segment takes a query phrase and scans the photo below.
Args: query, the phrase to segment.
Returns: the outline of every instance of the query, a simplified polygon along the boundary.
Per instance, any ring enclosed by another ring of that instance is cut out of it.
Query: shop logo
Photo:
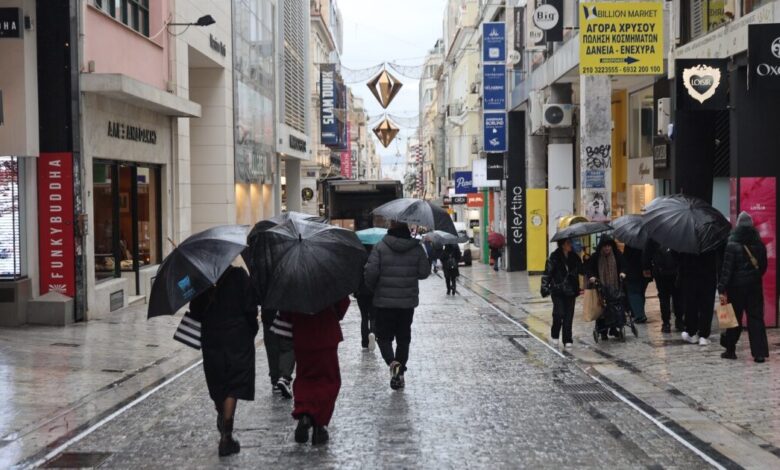
[[[707,100],[714,96],[720,84],[721,77],[721,73],[719,69],[708,66],[700,65],[694,67],[684,69],[683,74],[683,82],[686,89],[691,97],[702,104]]]
[[[599,16],[596,6],[583,6],[585,18],[588,20],[597,19]]]
[[[780,59],[780,37],[778,37],[772,42],[771,47],[771,51],[774,56],[779,59]]]
[[[554,6],[547,4],[538,6],[534,13],[533,20],[535,25],[541,29],[546,31],[554,28],[558,24],[560,17],[558,10]]]

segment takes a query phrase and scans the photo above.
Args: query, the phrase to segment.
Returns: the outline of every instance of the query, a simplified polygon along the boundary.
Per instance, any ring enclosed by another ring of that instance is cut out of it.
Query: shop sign
[[[547,0],[545,4],[537,6],[533,14],[533,21],[536,26],[545,32],[545,38],[547,42],[559,42],[563,40],[563,23],[562,18],[563,4],[563,0]]]
[[[502,153],[507,151],[507,141],[506,137],[507,125],[507,113],[491,113],[485,112],[483,115],[483,150],[488,153]]]
[[[676,66],[677,109],[698,110],[725,110],[728,104],[728,78],[727,59],[677,59]]]
[[[502,111],[506,109],[506,67],[502,64],[483,64],[483,109],[487,110]]]
[[[521,271],[527,269],[527,240],[526,211],[527,207],[526,194],[526,156],[525,135],[526,121],[524,112],[512,112],[509,117],[512,130],[510,136],[511,144],[506,161],[506,200],[505,209],[507,252],[508,269],[512,271]]]
[[[486,172],[487,180],[504,180],[504,154],[487,154],[487,165]]]
[[[209,37],[209,42],[211,49],[218,53],[225,58],[226,55],[226,45],[222,42],[217,39],[217,38],[210,34]]]
[[[580,73],[596,75],[647,75],[663,73],[663,4],[659,0],[650,2],[584,2],[580,4]]]
[[[484,22],[482,30],[482,42],[483,64],[493,62],[506,63],[506,28],[504,22]]]
[[[476,193],[477,191],[473,184],[473,177],[471,171],[465,171],[463,172],[455,172],[453,176],[455,184],[455,193],[458,194]]]
[[[292,135],[289,135],[289,145],[290,149],[305,153],[307,150],[307,142],[304,140]]]
[[[21,8],[0,8],[0,38],[21,38],[22,24]]]
[[[749,89],[774,90],[780,90],[780,24],[750,24],[748,33]]]
[[[488,179],[488,175],[487,168],[488,164],[487,159],[479,159],[472,162],[473,186],[476,188],[493,188],[500,187],[501,183],[500,179],[492,180]],[[503,158],[503,155],[499,154],[498,155]]]
[[[345,141],[346,148],[340,152],[341,170],[341,175],[350,180],[353,176],[353,168],[351,154],[351,127],[347,121],[346,126],[346,137]]]
[[[451,205],[464,205],[468,202],[468,197],[466,196],[451,196],[450,201]]]
[[[336,115],[336,93],[335,66],[332,64],[325,64],[320,66],[320,106],[321,142],[325,145],[334,146],[339,144],[339,130]]]
[[[42,152],[38,159],[38,205],[40,290],[42,295],[51,292],[57,292],[71,297],[75,297],[75,257],[72,153],[46,153]]]
[[[108,121],[108,129],[107,133],[108,137],[155,145],[157,141],[157,134],[155,130],[143,128],[115,121]]]
[[[474,228],[478,228],[480,227],[480,223],[479,219],[470,219],[469,222],[469,228],[474,229]]]
[[[658,169],[662,169],[667,168],[668,162],[668,147],[665,143],[663,144],[654,146],[653,151],[653,164],[654,168]]]
[[[514,46],[515,56],[520,59],[513,63],[514,69],[522,69],[522,59],[524,51],[524,39],[525,11],[525,7],[514,7],[513,11],[514,15]]]
[[[484,194],[480,193],[467,194],[467,200],[466,205],[470,208],[480,208],[484,207]]]

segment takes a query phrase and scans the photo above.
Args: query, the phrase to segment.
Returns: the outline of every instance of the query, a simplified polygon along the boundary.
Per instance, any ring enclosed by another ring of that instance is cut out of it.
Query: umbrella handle
[[[176,247],[177,249],[177,245],[170,237],[166,237],[169,242],[171,243],[175,250]]]

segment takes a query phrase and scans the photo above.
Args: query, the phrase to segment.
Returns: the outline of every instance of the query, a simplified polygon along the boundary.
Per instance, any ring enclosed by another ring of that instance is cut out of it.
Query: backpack
[[[445,264],[445,268],[449,270],[453,270],[457,269],[458,265],[457,261],[453,255],[450,255],[447,259]]]

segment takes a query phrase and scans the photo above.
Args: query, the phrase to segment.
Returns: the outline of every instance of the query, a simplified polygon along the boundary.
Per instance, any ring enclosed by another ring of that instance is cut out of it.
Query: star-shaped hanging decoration
[[[386,117],[383,121],[373,128],[373,131],[384,147],[387,148],[394,139],[400,130],[394,123],[387,118]]]
[[[401,89],[403,85],[401,82],[386,70],[382,70],[381,72],[367,83],[369,89],[383,108],[387,108],[391,102]]]

